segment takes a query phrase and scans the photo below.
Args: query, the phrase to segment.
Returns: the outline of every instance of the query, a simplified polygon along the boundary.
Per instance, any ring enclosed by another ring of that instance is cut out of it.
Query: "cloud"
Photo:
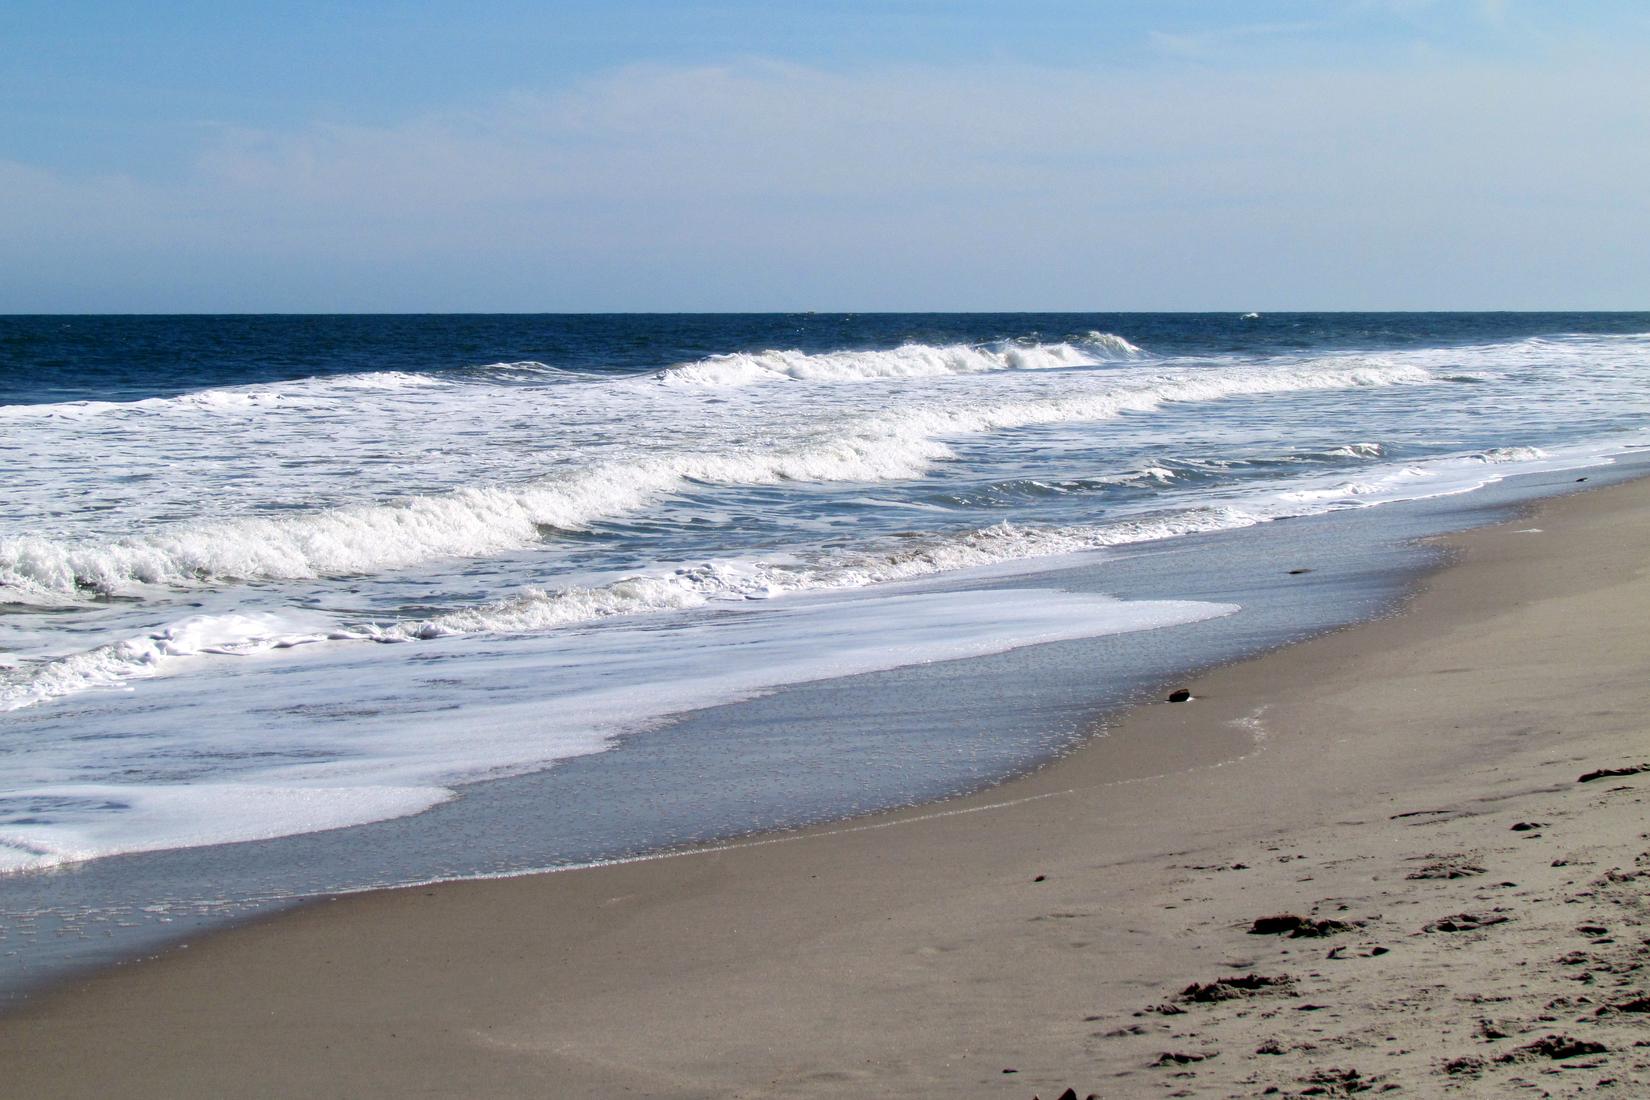
[[[1170,55],[1199,59],[1213,58],[1259,40],[1291,38],[1331,29],[1336,25],[1330,20],[1225,25],[1197,31],[1174,32],[1158,30],[1148,32],[1148,41],[1159,50]]]
[[[322,123],[288,131],[218,129],[175,179],[72,178],[0,161],[0,240],[25,262],[0,275],[0,308],[149,308],[157,295],[176,308],[410,309],[801,308],[1069,308],[1568,304],[1650,292],[1620,254],[1623,238],[1650,230],[1650,77],[1629,64],[1548,64],[1545,68],[1416,64],[1400,69],[1090,71],[1018,65],[828,69],[754,60],[717,66],[621,68],[564,90],[533,92],[376,128]]]

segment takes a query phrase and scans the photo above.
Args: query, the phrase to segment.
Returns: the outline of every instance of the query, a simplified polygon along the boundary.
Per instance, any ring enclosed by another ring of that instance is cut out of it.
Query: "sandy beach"
[[[1643,1095],[1650,1080],[1646,812],[1650,773],[1585,776],[1649,764],[1645,546],[1650,530],[1650,480],[1549,501],[1513,522],[1449,538],[1455,561],[1423,582],[1403,612],[1192,679],[1192,701],[1144,706],[1044,770],[968,799],[590,871],[351,895],[76,982],[0,1020],[0,1092],[7,1096],[958,1097],[1345,1095],[1399,1090],[1408,1095]]]

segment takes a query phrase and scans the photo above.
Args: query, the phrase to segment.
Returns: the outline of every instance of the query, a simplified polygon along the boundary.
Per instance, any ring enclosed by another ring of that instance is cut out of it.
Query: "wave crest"
[[[482,557],[526,548],[543,540],[545,529],[580,530],[597,520],[633,513],[692,482],[726,485],[760,485],[784,482],[873,482],[913,478],[952,455],[947,439],[1056,423],[1108,420],[1129,412],[1148,412],[1170,403],[1304,391],[1426,383],[1433,377],[1421,367],[1367,365],[1299,367],[1248,372],[1210,370],[1170,373],[1083,394],[966,406],[920,405],[841,424],[768,449],[754,447],[721,454],[677,453],[621,459],[519,486],[470,487],[393,503],[356,505],[276,518],[252,517],[187,524],[109,543],[85,545],[32,535],[0,539],[0,584],[33,599],[117,592],[135,585],[193,585],[266,579],[287,580],[380,572],[443,558]]]
[[[130,401],[88,400],[38,404],[0,405],[0,419],[85,419],[107,415],[139,414],[146,416],[199,412],[232,414],[294,405],[305,406],[359,394],[445,387],[449,382],[430,374],[393,370],[307,377],[287,382],[207,389],[166,397],[153,397]]]
[[[400,643],[466,635],[528,633],[612,618],[688,610],[716,601],[762,600],[790,594],[845,590],[1022,560],[1074,553],[1147,540],[1248,525],[1258,520],[1234,508],[1207,508],[1181,514],[1089,527],[1031,527],[1005,523],[963,532],[920,534],[865,550],[826,552],[801,561],[776,562],[742,559],[704,561],[665,572],[624,577],[602,585],[527,590],[514,596],[419,619],[389,623],[344,624],[310,612],[252,612],[190,617],[150,633],[59,658],[0,671],[0,711],[17,709],[88,690],[119,688],[164,673],[183,659],[209,655],[244,656],[325,641]]]
[[[667,369],[658,378],[669,385],[726,387],[778,381],[838,382],[970,374],[1001,370],[1037,370],[1099,365],[1104,362],[1140,358],[1145,352],[1125,339],[1111,333],[1093,332],[1075,342],[1045,343],[1010,341],[981,345],[929,345],[912,342],[892,349],[808,353],[792,349],[718,355]]]

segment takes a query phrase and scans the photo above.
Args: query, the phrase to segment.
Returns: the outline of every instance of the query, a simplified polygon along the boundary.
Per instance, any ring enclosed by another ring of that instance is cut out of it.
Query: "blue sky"
[[[1650,4],[1471,0],[1230,3],[1161,2],[607,3],[108,4],[11,2],[0,17],[0,311],[158,311],[936,309],[1638,308],[1650,307],[1650,53]]]

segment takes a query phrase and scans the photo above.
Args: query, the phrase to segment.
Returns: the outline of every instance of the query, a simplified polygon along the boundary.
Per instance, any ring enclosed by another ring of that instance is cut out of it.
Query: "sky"
[[[881,310],[1648,309],[1650,302],[1650,8],[1640,0],[1301,0],[741,2],[166,3],[11,0],[0,8],[0,312],[465,312]]]

